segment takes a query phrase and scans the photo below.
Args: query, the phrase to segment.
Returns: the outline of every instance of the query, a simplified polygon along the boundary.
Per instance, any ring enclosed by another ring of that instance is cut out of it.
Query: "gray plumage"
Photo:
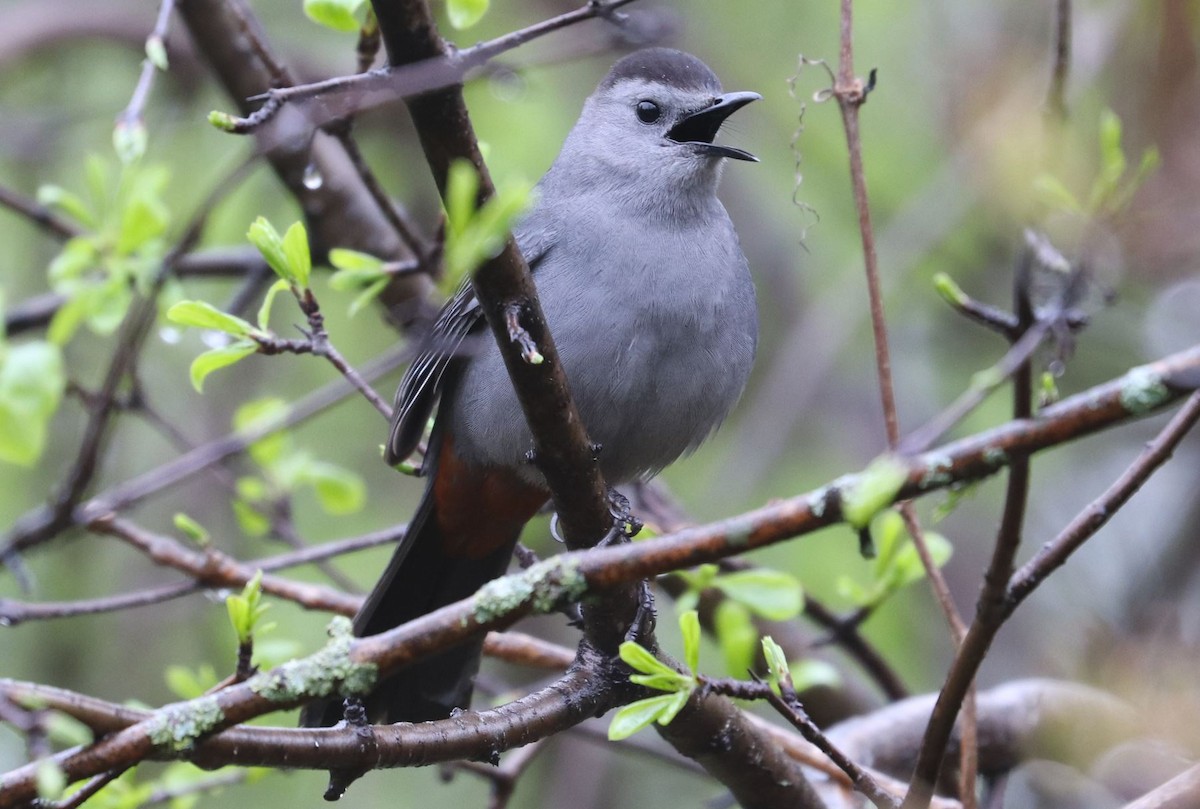
[[[754,160],[747,152],[711,143],[724,117],[758,95],[745,93],[723,96],[716,76],[697,58],[671,49],[648,49],[620,60],[586,103],[558,158],[537,187],[537,201],[515,232],[529,265],[575,399],[591,439],[603,446],[598,459],[605,478],[614,485],[654,473],[701,443],[724,419],[744,389],[755,354],[757,319],[753,285],[732,224],[716,193],[724,157]],[[434,328],[430,351],[416,361],[397,394],[397,417],[387,454],[393,462],[409,455],[453,363],[463,363],[439,418],[447,419],[459,456],[470,463],[518,468],[529,481],[541,481],[538,471],[524,460],[532,440],[495,343],[485,334],[472,357],[452,356],[466,334],[481,327],[481,315],[466,286],[447,307]],[[658,107],[656,120],[638,107],[648,101]]]
[[[696,58],[673,50],[650,49],[619,60],[586,103],[557,160],[538,185],[538,199],[517,230],[517,240],[529,264],[575,400],[590,437],[601,446],[598,464],[612,485],[653,474],[702,442],[726,416],[745,387],[755,353],[757,321],[753,286],[734,229],[716,194],[723,158],[755,160],[745,151],[712,142],[727,115],[759,96],[752,93],[723,94],[715,75]],[[407,533],[354,622],[356,635],[374,635],[470,595],[505,570],[521,529],[547,496],[539,471],[525,460],[532,440],[495,342],[487,332],[469,285],[464,285],[438,316],[425,347],[402,380],[386,458],[393,464],[412,453],[435,406],[438,414],[426,461],[429,482]],[[468,706],[483,639],[474,639],[408,666],[381,683],[364,701],[369,717],[389,721],[422,721],[449,716],[454,708]],[[343,716],[336,699],[311,703],[301,720],[308,725],[333,725]]]

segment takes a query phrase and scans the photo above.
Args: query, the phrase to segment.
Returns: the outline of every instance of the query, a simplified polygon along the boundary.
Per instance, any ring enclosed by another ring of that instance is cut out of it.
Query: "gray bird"
[[[744,390],[756,351],[757,317],[754,289],[734,228],[716,193],[724,158],[756,161],[749,152],[712,142],[725,118],[760,95],[746,92],[723,93],[716,75],[698,59],[680,51],[656,48],[639,51],[619,60],[589,98],[554,164],[537,186],[537,201],[515,232],[530,268],[576,404],[591,439],[600,445],[598,463],[610,485],[649,477],[704,441],[724,419]],[[406,536],[353,624],[357,635],[374,635],[467,596],[505,571],[521,528],[549,499],[543,478],[527,458],[532,439],[495,342],[491,340],[469,284],[463,286],[437,317],[426,345],[401,382],[385,459],[392,465],[411,455],[435,406],[437,414],[424,465],[430,479]],[[365,704],[374,721],[421,721],[445,717],[468,702],[482,647],[478,640],[407,668],[380,684]],[[332,724],[341,718],[340,704],[324,703],[308,708],[305,725]],[[483,331],[477,352],[459,351],[464,339]]]

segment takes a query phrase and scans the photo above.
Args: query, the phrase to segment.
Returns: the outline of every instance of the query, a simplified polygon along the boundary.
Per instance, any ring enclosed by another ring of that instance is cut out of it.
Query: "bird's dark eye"
[[[640,121],[644,123],[649,124],[656,122],[660,118],[661,112],[659,106],[653,101],[643,100],[637,103],[636,109],[637,115]]]

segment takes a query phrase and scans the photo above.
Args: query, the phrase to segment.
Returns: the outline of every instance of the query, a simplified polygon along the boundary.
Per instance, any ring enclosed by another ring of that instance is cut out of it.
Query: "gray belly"
[[[613,285],[572,285],[558,274],[539,272],[537,278],[540,296],[580,413],[591,439],[601,445],[599,460],[604,477],[614,485],[654,473],[697,446],[720,424],[742,393],[753,362],[757,329],[753,288],[743,263],[710,285],[634,290]],[[470,461],[527,469],[530,480],[541,478],[535,469],[522,461],[533,443],[496,346],[488,340],[483,351],[468,362],[450,413],[458,452]]]

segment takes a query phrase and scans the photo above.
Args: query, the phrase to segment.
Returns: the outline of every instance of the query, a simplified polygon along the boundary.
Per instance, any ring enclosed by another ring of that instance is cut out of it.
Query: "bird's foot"
[[[599,544],[612,544],[629,539],[637,535],[643,527],[644,523],[633,515],[630,500],[610,486],[608,490],[609,509],[614,521],[614,528]]]
[[[654,598],[648,580],[641,580],[638,605],[634,619],[627,631],[625,637],[626,641],[636,642],[641,638],[653,635],[656,625],[656,614]]]

